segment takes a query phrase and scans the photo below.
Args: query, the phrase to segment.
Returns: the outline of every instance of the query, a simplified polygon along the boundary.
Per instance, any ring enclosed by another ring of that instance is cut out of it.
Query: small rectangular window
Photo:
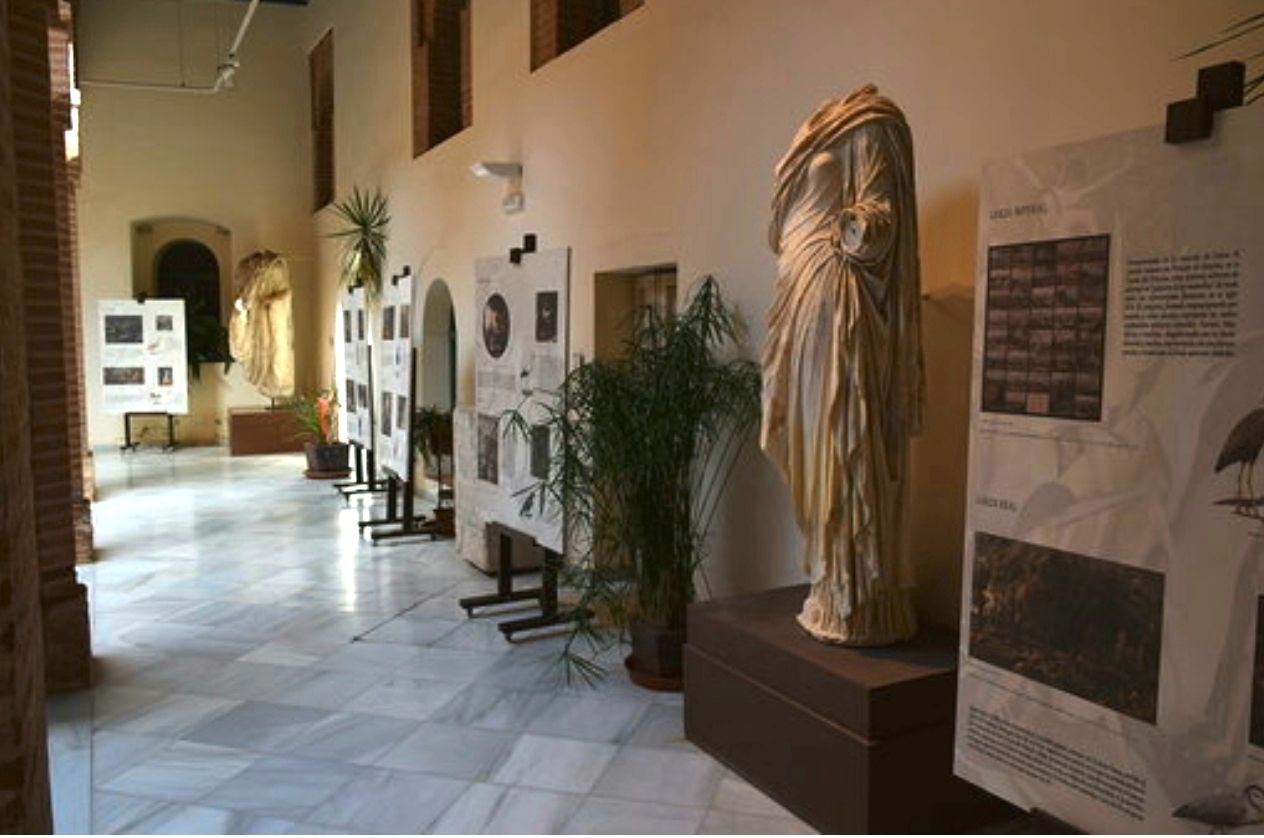
[[[531,69],[535,70],[559,55],[573,48],[642,5],[644,0],[531,0]]]
[[[309,61],[314,177],[314,209],[319,210],[333,201],[335,191],[334,121],[333,33],[330,29],[309,55]]]
[[[412,0],[414,42],[412,60],[413,134],[414,156],[419,155],[468,127],[472,123],[470,5],[466,0]]]

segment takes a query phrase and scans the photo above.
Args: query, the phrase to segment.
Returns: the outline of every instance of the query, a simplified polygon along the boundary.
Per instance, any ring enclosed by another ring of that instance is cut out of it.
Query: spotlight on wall
[[[525,203],[522,187],[523,169],[521,163],[500,161],[478,161],[471,165],[470,170],[476,176],[482,178],[501,178],[508,181],[506,194],[502,202],[502,210],[507,214],[517,213],[523,210]]]

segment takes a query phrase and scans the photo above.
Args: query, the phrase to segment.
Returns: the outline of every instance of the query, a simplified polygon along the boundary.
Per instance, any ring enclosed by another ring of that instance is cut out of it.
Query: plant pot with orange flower
[[[345,477],[350,473],[348,444],[337,441],[336,436],[338,402],[334,390],[326,389],[315,397],[300,395],[291,402],[290,407],[302,429],[302,435],[307,437],[304,445],[307,461],[306,476],[313,479],[324,479]]]

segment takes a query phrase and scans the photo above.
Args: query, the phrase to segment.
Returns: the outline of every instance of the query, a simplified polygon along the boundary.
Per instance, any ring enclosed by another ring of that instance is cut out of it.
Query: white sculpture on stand
[[[256,386],[262,394],[271,398],[293,396],[295,381],[293,339],[292,294],[287,262],[280,255],[270,251],[259,251],[240,261],[235,278],[235,304],[229,327],[230,351],[234,359],[242,364],[248,381]]]
[[[900,110],[870,84],[842,99],[827,101],[804,123],[777,169],[770,242],[778,258],[778,279],[763,356],[763,424],[760,445],[788,482],[805,546],[803,561],[812,586],[797,621],[821,641],[860,646],[896,643],[912,636],[917,626],[911,598],[913,576],[905,542],[909,437],[920,430],[924,402],[917,225],[911,133]]]

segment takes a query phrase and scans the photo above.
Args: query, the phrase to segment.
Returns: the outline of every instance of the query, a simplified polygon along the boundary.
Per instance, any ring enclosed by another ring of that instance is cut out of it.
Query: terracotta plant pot
[[[349,446],[344,443],[329,443],[323,444],[312,442],[306,442],[304,448],[307,461],[307,476],[315,478],[346,476],[350,472],[349,465]]]
[[[649,689],[664,691],[678,691],[682,689],[684,629],[669,629],[639,620],[633,620],[630,626],[632,654],[624,661],[633,682]]]

